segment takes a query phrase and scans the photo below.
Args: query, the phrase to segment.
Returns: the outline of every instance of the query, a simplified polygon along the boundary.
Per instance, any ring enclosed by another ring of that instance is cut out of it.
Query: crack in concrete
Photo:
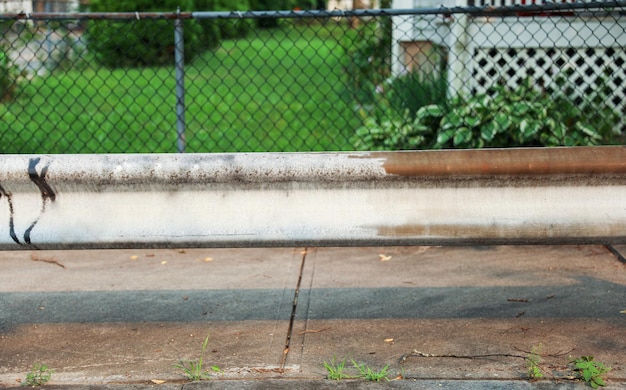
[[[296,286],[289,323],[282,357],[280,365],[280,369],[284,371],[286,362],[290,349],[290,343],[292,338],[293,332],[293,328],[295,320],[298,301],[298,298],[300,291],[304,267],[306,262],[307,250],[308,248],[305,247],[302,253],[302,257]]]
[[[619,252],[613,245],[607,244],[605,246],[613,256],[622,263],[625,264],[626,264],[626,257]]]

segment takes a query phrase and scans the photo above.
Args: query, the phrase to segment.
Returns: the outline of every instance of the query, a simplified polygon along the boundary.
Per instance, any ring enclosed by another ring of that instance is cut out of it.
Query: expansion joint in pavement
[[[604,246],[621,262],[625,264],[626,264],[626,257],[619,252],[613,245],[608,244]]]
[[[298,273],[298,277],[293,300],[291,313],[282,357],[280,367],[282,369],[284,369],[288,354],[289,354],[294,322],[295,320],[299,294],[301,285],[303,272],[306,259],[307,251],[307,247],[301,252],[302,256],[300,264],[300,268]]]

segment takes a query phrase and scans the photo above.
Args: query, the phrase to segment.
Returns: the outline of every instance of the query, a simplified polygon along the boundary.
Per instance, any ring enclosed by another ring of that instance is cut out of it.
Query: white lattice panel
[[[601,87],[608,91],[606,103],[622,115],[621,131],[626,131],[626,82],[626,50],[622,47],[589,47],[585,48],[563,47],[548,47],[546,48],[478,48],[474,50],[472,70],[473,93],[482,93],[495,83],[503,83],[512,88],[517,87],[525,78],[531,78],[537,86],[551,92],[559,88],[554,81],[559,77],[566,77],[566,84],[573,88],[569,96],[579,103],[595,94]]]

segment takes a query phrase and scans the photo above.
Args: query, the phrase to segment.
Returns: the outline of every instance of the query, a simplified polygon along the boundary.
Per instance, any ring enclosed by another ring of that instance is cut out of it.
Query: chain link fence
[[[467,7],[336,11],[113,13],[0,13],[0,153],[107,153],[316,151],[362,150],[623,143],[626,107],[626,1],[509,5],[471,4]]]

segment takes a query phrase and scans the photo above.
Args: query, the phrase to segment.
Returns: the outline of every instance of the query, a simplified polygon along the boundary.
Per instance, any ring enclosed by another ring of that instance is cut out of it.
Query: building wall
[[[76,11],[78,8],[79,0],[0,0],[0,13],[17,13],[24,12],[22,13],[45,12],[67,12]]]

